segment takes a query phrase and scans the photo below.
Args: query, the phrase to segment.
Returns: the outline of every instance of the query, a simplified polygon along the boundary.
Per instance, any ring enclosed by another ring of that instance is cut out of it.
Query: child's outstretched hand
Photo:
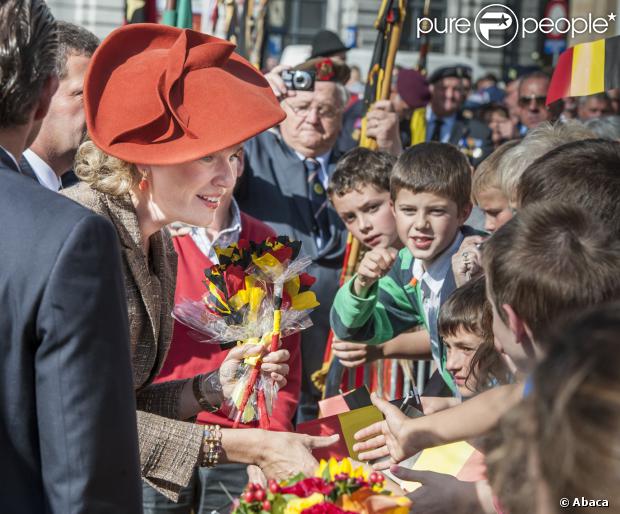
[[[468,282],[473,277],[482,273],[481,260],[481,253],[480,249],[485,239],[483,236],[469,236],[464,239],[458,251],[452,257],[452,267],[456,285],[459,287]]]
[[[372,393],[371,398],[372,402],[382,413],[385,417],[385,421],[377,422],[353,434],[357,442],[353,447],[353,451],[358,452],[358,459],[365,461],[376,461],[373,465],[373,469],[382,470],[387,469],[393,464],[399,463],[406,458],[417,453],[417,449],[412,449],[407,437],[405,424],[410,419],[395,406]]]
[[[359,265],[354,283],[354,290],[356,295],[361,295],[377,281],[388,273],[395,261],[398,255],[398,251],[393,248],[374,248],[366,253]]]

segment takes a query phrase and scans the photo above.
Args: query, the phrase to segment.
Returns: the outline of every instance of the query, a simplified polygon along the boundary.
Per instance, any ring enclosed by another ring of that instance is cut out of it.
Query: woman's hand
[[[247,466],[248,483],[257,483],[265,487],[267,486],[267,478],[259,467],[253,464]]]
[[[342,341],[334,339],[332,346],[333,353],[344,367],[350,368],[354,368],[360,365],[377,360],[382,358],[382,345],[368,345],[361,343],[354,343]]]
[[[338,433],[328,437],[314,436],[284,432],[271,432],[266,432],[264,438],[260,441],[261,449],[256,465],[258,465],[268,479],[283,480],[301,472],[312,477],[319,464],[310,451],[314,449],[327,447],[339,441]]]
[[[230,398],[238,381],[238,371],[245,358],[257,355],[264,351],[263,345],[242,345],[231,349],[219,370],[219,378],[221,385],[224,398]],[[286,363],[290,357],[288,350],[284,349],[280,349],[274,352],[267,353],[263,358],[261,369],[263,373],[269,374],[280,389],[287,384],[286,377],[289,372],[289,367]]]

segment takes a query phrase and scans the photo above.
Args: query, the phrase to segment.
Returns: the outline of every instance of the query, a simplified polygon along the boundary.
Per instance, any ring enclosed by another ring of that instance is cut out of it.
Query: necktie
[[[443,123],[443,119],[438,117],[435,118],[435,119],[433,132],[430,140],[433,141],[441,141],[441,130]]]
[[[328,200],[324,187],[320,179],[319,172],[321,165],[316,159],[310,158],[305,158],[304,163],[307,172],[308,192],[308,197],[310,201],[311,209],[315,225],[313,229],[316,235],[318,235],[322,246],[326,243],[330,236],[329,221],[327,208]]]

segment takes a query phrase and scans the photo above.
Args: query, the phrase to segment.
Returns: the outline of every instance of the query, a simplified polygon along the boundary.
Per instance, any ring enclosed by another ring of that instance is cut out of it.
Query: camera
[[[299,70],[293,71],[285,70],[281,72],[281,76],[287,88],[287,89],[303,91],[314,91],[315,75],[316,75],[314,71],[305,71]]]

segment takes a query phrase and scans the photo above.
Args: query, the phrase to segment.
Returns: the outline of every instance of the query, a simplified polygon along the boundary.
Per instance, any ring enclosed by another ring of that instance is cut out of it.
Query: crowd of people
[[[382,390],[371,397],[386,419],[356,433],[358,457],[395,478],[423,483],[411,496],[414,512],[553,513],[620,504],[615,484],[619,475],[620,368],[616,364],[620,318],[620,120],[619,90],[546,104],[550,76],[535,70],[502,84],[492,73],[473,81],[472,70],[462,64],[435,69],[428,75],[406,67],[395,70],[391,95],[365,111],[359,71],[346,65],[346,48],[336,35],[321,30],[314,39],[312,58],[293,69],[315,73],[313,90],[290,89],[279,66],[263,74],[234,52],[233,44],[202,33],[154,24],[125,25],[101,41],[83,27],[55,20],[44,0],[6,0],[0,6],[0,294],[4,308],[0,318],[0,376],[1,512],[227,513],[247,483],[313,472],[317,464],[311,450],[332,445],[338,438],[295,434],[295,425],[317,418],[320,397],[339,390],[338,378],[321,384],[315,374],[324,367],[354,369],[374,363],[428,361],[434,372],[421,392],[424,416],[408,419]],[[261,345],[223,346],[198,342],[192,329],[171,317],[175,303],[203,296],[202,271],[218,261],[216,249],[244,239],[258,242],[277,235],[301,242],[320,306],[312,313],[313,327],[283,338],[280,348],[266,353]],[[269,432],[255,423],[235,429],[226,409],[245,358],[263,354],[262,373],[279,388]],[[424,449],[466,439],[484,456],[481,474],[471,481],[397,465]],[[352,280],[339,285],[348,232],[364,247]],[[377,150],[358,147],[362,128],[377,144]]]

